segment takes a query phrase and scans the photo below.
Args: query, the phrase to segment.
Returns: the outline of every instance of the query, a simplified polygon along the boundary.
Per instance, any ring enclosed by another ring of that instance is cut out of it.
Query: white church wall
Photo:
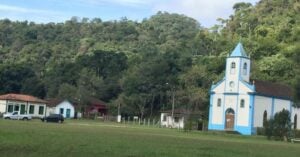
[[[241,66],[240,64],[241,68],[241,75],[240,73],[242,80],[243,80],[247,82],[249,82],[249,80],[250,76],[249,78],[250,72],[250,60],[248,59],[242,58],[241,61]],[[246,73],[244,73],[244,71],[243,66],[245,62],[247,65]]]
[[[263,117],[264,111],[267,111],[267,116],[269,120],[271,118],[272,108],[272,98],[261,96],[255,96],[254,101],[254,127],[262,127],[263,125]]]
[[[224,100],[225,106],[225,110],[224,110],[225,112],[228,108],[232,108],[236,114],[237,100],[237,96],[235,95],[226,95],[224,96],[225,98],[225,102]]]
[[[228,92],[233,92],[237,93],[238,91],[237,81],[238,81],[240,70],[239,71],[240,63],[240,59],[238,58],[227,58],[226,67],[226,87],[225,91]],[[235,69],[233,73],[231,69],[231,64],[234,62],[235,64]],[[229,84],[232,80],[235,84],[235,86],[233,87],[229,87]]]
[[[292,107],[291,118],[291,122],[294,123],[296,122],[294,121],[295,115],[297,115],[297,123],[296,127],[297,125],[296,129],[300,130],[300,108],[296,108]]]
[[[212,111],[212,123],[215,124],[223,124],[223,116],[224,116],[223,112],[224,98],[223,94],[214,94],[213,98],[212,109],[213,113]],[[218,106],[218,99],[221,99],[221,106]]]
[[[0,114],[6,112],[6,100],[0,100]]]
[[[238,109],[236,113],[237,117],[237,125],[242,126],[248,126],[249,124],[249,113],[250,107],[249,109],[250,103],[250,96],[245,94],[241,95],[240,94],[238,98],[239,100],[238,105]],[[244,99],[244,107],[241,107],[241,100]]]
[[[213,89],[213,92],[218,93],[223,93],[224,91],[225,85],[225,81],[222,81],[219,85],[216,85],[218,86]]]
[[[252,90],[247,86],[245,85],[246,83],[245,84],[240,81],[239,86],[239,93],[241,93],[245,94],[251,92],[253,92],[253,90]]]
[[[274,110],[273,115],[274,117],[275,113],[282,111],[283,109],[291,111],[290,110],[290,106],[291,104],[289,100],[278,99],[274,99]]]

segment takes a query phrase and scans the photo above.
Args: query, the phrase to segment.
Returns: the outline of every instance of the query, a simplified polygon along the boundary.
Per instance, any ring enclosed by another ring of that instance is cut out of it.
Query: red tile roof
[[[276,97],[288,99],[292,99],[293,94],[292,93],[292,89],[288,86],[280,84],[278,84],[270,82],[262,81],[258,80],[254,80],[255,89],[257,94],[263,95],[271,97]]]
[[[0,100],[9,100],[22,101],[29,102],[42,103],[46,103],[48,102],[41,99],[37,98],[33,96],[21,94],[6,94],[4,95],[0,95]]]
[[[46,99],[47,103],[48,101],[47,106],[51,107],[55,107],[60,103],[64,101],[65,100],[61,99],[52,98],[50,99]]]
[[[99,105],[97,106],[103,106],[105,109],[107,105],[106,104],[106,103],[98,99],[92,97],[91,96],[88,100],[91,106],[92,105],[97,105],[95,106]]]

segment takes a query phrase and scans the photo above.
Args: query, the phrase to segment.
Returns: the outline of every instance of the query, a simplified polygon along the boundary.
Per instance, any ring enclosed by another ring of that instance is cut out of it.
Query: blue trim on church
[[[214,94],[212,94],[210,95],[210,99],[209,114],[209,121],[208,128],[210,131],[213,127],[212,122],[213,111],[212,113],[213,107],[213,98]],[[210,93],[212,93],[211,91]]]
[[[242,80],[239,81],[241,82],[245,85],[250,89],[253,91],[255,91],[255,86],[248,83]]]
[[[250,101],[249,105],[250,103],[249,110],[249,124],[251,127],[251,134],[256,134],[256,129],[254,127],[254,121],[255,105],[255,95],[250,95]]]
[[[214,85],[214,83],[211,87],[211,92],[213,90],[218,86],[226,80],[224,79],[220,81]]]
[[[248,59],[248,56],[247,56],[243,47],[241,43],[239,42],[235,48],[230,55],[230,57],[247,57]]]
[[[274,115],[275,105],[275,99],[276,98],[272,97],[272,101],[271,112],[271,119]]]
[[[235,126],[234,130],[235,130],[244,135],[252,135],[252,127],[250,126]]]

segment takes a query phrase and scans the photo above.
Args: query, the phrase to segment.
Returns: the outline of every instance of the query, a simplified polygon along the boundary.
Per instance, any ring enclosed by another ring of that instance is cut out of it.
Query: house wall
[[[75,112],[74,106],[68,101],[64,101],[60,103],[55,107],[55,112],[56,114],[60,114],[60,110],[62,107],[64,111],[62,115],[64,116],[65,119],[67,116],[67,112],[66,114],[67,109],[70,109],[71,113],[70,111],[70,117],[68,118],[74,118]]]
[[[168,124],[168,122],[167,122],[167,116],[169,115],[165,113],[161,113],[160,124],[161,124],[161,126],[163,126],[163,127],[167,127]],[[165,117],[165,118],[164,118]],[[164,120],[165,119],[165,120]]]
[[[0,114],[6,112],[6,100],[0,100]]]
[[[19,110],[20,112],[21,105],[25,105],[25,114],[28,114],[35,118],[41,118],[45,116],[46,114],[46,104],[38,103],[27,102],[21,101],[14,101],[10,100],[6,101],[7,100],[3,100],[0,102],[3,110],[3,108],[5,108],[4,111],[7,112],[9,111],[7,111],[8,109],[8,105],[19,106]],[[32,114],[30,113],[29,112],[30,105],[33,105],[34,107],[34,112]],[[41,114],[39,114],[39,107],[42,106],[43,108],[43,113]],[[14,108],[13,111],[15,111]],[[3,105],[4,104],[6,105]]]
[[[49,116],[51,114],[56,114],[55,109],[55,107],[51,107],[47,106],[46,115],[47,116]]]
[[[184,128],[184,118],[183,116],[179,117],[179,121],[177,122],[176,123],[174,118],[172,118],[172,116],[170,114],[166,113],[161,113],[161,121],[160,119],[161,125],[162,127],[175,128],[182,128],[180,129]],[[165,115],[165,119],[164,121],[164,117]]]

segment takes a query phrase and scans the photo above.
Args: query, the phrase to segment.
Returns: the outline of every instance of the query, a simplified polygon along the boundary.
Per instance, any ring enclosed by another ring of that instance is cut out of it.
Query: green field
[[[158,128],[110,123],[87,121],[68,121],[64,124],[44,123],[36,120],[30,121],[22,121],[0,120],[0,157],[7,157],[5,156],[18,157],[24,156],[46,157],[50,156],[57,157],[63,157],[70,156],[75,157],[79,156],[86,157],[100,156],[107,157],[202,157],[247,157],[245,156],[253,157],[257,156],[266,157],[300,157],[300,144],[293,144],[284,142],[270,141],[266,140],[265,137],[232,135],[227,135],[219,133],[205,132],[190,132],[188,133],[174,129]]]

